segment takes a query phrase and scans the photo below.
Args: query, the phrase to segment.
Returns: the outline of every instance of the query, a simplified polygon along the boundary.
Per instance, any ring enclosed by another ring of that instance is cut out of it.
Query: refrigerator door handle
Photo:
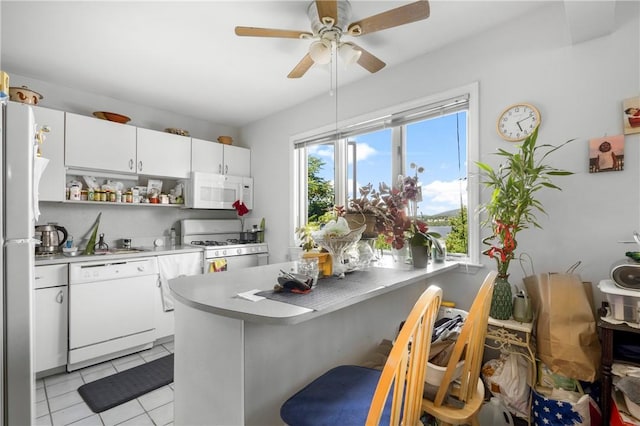
[[[38,244],[42,241],[32,237],[30,238],[10,239],[5,240],[4,242],[4,246],[6,246],[9,244],[17,244],[34,243]]]

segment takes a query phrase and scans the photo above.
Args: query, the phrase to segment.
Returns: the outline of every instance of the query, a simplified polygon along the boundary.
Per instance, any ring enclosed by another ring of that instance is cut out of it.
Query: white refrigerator
[[[2,150],[0,157],[0,181],[2,188],[0,199],[0,274],[2,281],[0,322],[3,330],[2,346],[1,395],[2,425],[25,425],[34,423],[35,403],[35,374],[33,366],[33,310],[34,236],[35,217],[38,213],[37,190],[33,183],[40,181],[35,172],[36,150],[34,113],[31,107],[22,103],[8,102],[4,99],[0,99],[2,106],[1,134]]]

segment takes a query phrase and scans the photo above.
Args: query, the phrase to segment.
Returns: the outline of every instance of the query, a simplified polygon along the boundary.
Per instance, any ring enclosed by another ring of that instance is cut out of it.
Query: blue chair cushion
[[[286,401],[281,407],[280,414],[283,421],[289,426],[324,425],[331,426],[364,425],[367,417],[374,393],[382,371],[358,366],[347,365],[335,367],[316,379]],[[391,404],[390,396],[385,405],[380,424],[389,424]]]

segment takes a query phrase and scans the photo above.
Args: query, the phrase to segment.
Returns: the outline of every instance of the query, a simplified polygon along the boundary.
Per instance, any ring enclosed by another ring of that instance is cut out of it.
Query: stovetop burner
[[[207,241],[197,240],[195,241],[191,241],[192,246],[193,245],[204,246],[224,246],[230,244],[227,242],[223,241],[205,240]]]
[[[225,241],[207,240],[199,240],[191,241],[190,244],[200,246],[210,247],[213,246],[241,245],[254,243],[255,242],[239,239],[230,238]]]

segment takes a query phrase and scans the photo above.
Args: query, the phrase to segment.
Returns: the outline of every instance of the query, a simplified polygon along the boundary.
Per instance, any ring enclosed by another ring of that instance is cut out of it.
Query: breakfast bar
[[[321,279],[309,295],[290,294],[291,302],[266,298],[255,301],[250,300],[253,293],[272,290],[281,270],[289,271],[295,263],[281,263],[227,272],[177,278],[169,282],[175,301],[175,335],[174,412],[175,424],[204,425],[280,425],[279,406],[290,396],[314,378],[338,364],[359,364],[384,339],[392,339],[416,300],[429,284],[429,278],[456,268],[458,264],[452,261],[440,264],[431,264],[425,269],[398,269],[374,267],[348,274],[342,280],[335,277]],[[315,293],[316,301],[315,308],[304,307],[310,301],[301,299]],[[334,299],[323,286],[334,288],[340,296]]]

